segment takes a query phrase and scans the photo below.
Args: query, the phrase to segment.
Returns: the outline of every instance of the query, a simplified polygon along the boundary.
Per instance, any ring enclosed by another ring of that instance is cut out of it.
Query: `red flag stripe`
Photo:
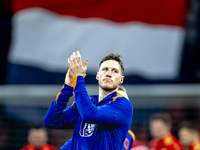
[[[187,4],[188,0],[14,0],[13,5],[13,9],[15,13],[21,10],[29,8],[38,7],[50,10],[61,15],[65,15],[74,16],[81,18],[101,18],[105,19],[119,23],[131,22],[132,21],[137,21],[150,24],[160,24],[176,26],[184,26],[185,19],[185,15],[187,10]]]

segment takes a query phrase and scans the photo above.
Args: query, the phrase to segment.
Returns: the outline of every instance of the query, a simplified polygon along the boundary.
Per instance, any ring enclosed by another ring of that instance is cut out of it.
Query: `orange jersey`
[[[199,141],[195,143],[191,146],[190,146],[189,150],[200,150],[200,141]]]
[[[183,150],[182,146],[181,145],[177,139],[171,134],[169,134],[162,139],[158,141],[156,148],[156,150]]]

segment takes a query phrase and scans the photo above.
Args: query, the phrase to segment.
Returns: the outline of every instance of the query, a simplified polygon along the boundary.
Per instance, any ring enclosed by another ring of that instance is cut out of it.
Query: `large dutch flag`
[[[119,53],[124,57],[125,73],[125,83],[133,83],[153,81],[175,81],[179,76],[181,61],[182,49],[184,37],[184,26],[187,0],[13,0],[13,7],[14,13],[12,21],[13,27],[11,48],[9,54],[9,62],[7,79],[7,83],[12,84],[59,84],[64,82],[65,74],[68,68],[67,59],[73,52],[79,50],[83,59],[89,58],[86,83],[95,83],[95,76],[99,63],[103,57],[109,53]]]

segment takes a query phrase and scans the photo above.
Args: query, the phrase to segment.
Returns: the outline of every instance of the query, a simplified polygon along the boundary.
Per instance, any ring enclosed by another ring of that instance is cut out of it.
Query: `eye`
[[[109,70],[106,68],[101,69],[104,71],[105,71]]]
[[[114,73],[118,73],[118,71],[117,70],[113,70]]]

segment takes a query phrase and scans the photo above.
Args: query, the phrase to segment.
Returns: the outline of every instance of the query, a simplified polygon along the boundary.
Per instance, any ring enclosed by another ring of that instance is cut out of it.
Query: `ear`
[[[96,79],[97,80],[99,80],[99,74],[97,70]]]
[[[124,76],[122,76],[119,81],[119,84],[122,84],[124,80]]]

